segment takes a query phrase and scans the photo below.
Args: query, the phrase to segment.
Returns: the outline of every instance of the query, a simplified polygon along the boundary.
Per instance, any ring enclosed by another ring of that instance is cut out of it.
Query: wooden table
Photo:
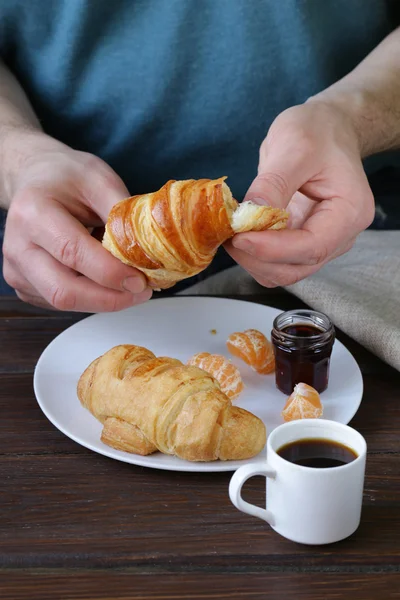
[[[262,522],[238,512],[227,499],[230,473],[214,474],[176,473],[145,469],[118,462],[91,452],[68,439],[49,422],[38,407],[32,389],[32,374],[39,355],[53,338],[84,315],[49,313],[22,304],[18,300],[1,298],[0,303],[0,562],[0,596],[3,600],[134,599],[146,600],[209,599],[343,599],[361,600],[400,598],[400,375],[344,335],[338,335],[357,358],[364,374],[365,392],[361,408],[351,423],[366,437],[369,449],[362,524],[354,536],[340,543],[326,547],[305,547],[283,539]],[[258,298],[246,298],[284,309],[299,307],[299,300],[277,289]],[[264,480],[256,478],[246,485],[245,496],[252,502],[264,504]]]

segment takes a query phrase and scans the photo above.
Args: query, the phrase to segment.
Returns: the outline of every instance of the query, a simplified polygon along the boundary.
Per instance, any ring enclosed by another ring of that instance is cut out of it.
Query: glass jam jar
[[[302,382],[311,385],[321,394],[328,386],[330,359],[335,337],[335,332],[333,324],[325,314],[311,310],[305,309],[303,310],[293,310],[282,313],[275,318],[271,335],[274,350],[276,365],[276,385],[279,390],[288,395],[292,393],[295,385]]]

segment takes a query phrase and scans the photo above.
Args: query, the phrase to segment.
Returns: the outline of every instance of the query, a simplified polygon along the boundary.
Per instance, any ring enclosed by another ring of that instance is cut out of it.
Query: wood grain
[[[390,573],[381,574],[325,573],[301,574],[294,571],[285,571],[281,573],[255,574],[250,576],[246,574],[229,574],[221,575],[211,571],[203,574],[182,573],[157,576],[153,573],[145,575],[117,574],[102,572],[91,574],[56,575],[50,576],[39,574],[34,575],[4,576],[0,579],[0,591],[2,600],[88,600],[183,600],[187,599],[196,600],[282,600],[367,600],[374,598],[393,600],[400,599],[399,584],[399,575]]]
[[[368,460],[362,524],[354,536],[338,544],[321,548],[302,546],[281,538],[263,522],[237,511],[228,498],[229,473],[197,474],[147,470],[84,451],[77,456],[4,456],[0,458],[0,493],[3,499],[0,514],[0,567],[79,568],[83,555],[87,567],[109,567],[128,568],[133,565],[156,565],[167,570],[172,565],[190,564],[205,568],[211,564],[238,568],[246,567],[250,573],[264,565],[289,566],[296,560],[297,568],[306,568],[308,564],[333,566],[354,565],[378,568],[400,564],[400,547],[393,543],[400,535],[400,463],[398,455],[371,455]],[[264,480],[258,478],[248,482],[244,495],[249,501],[261,505],[265,503]]]
[[[81,447],[67,437],[51,424],[40,409],[33,392],[33,378],[31,373],[20,373],[8,374],[2,373],[0,377],[0,412],[2,416],[0,420],[0,454],[56,454],[61,452],[70,453],[81,453]]]

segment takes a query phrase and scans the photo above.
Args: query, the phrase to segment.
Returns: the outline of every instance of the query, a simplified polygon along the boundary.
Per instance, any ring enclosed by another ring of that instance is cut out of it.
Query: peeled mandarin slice
[[[323,414],[323,406],[318,392],[312,387],[304,383],[299,383],[294,388],[293,392],[288,399],[281,414],[284,420],[288,421],[309,418],[320,418]]]
[[[222,391],[232,400],[236,399],[244,388],[243,382],[239,371],[236,366],[231,363],[228,359],[221,355],[204,352],[195,355],[188,360],[187,364],[193,366],[200,368],[210,374],[219,384]]]
[[[268,374],[273,372],[275,368],[275,361],[273,349],[271,342],[259,331],[255,329],[249,329],[242,332],[236,332],[231,334],[227,341],[227,348],[231,354],[241,359],[254,370],[261,374]]]

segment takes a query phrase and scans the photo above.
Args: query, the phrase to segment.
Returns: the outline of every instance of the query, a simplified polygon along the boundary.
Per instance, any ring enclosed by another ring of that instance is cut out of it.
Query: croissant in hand
[[[204,270],[211,262],[219,246],[237,233],[253,230],[280,229],[286,226],[288,215],[283,209],[255,205],[249,201],[238,205],[223,177],[215,180],[206,179],[178,181],[170,180],[158,192],[135,196],[122,201],[114,206],[109,215],[103,240],[104,247],[123,262],[140,270],[146,275],[150,286],[156,289],[169,288],[179,281],[192,276]]]
[[[158,451],[191,461],[204,461],[246,459],[258,454],[264,446],[266,438],[265,426],[261,420],[251,413],[233,405],[211,376],[199,368],[184,365],[177,359],[162,357],[156,358],[152,352],[142,347],[131,345],[118,345],[92,362],[82,375],[78,384],[78,396],[82,404],[104,425],[101,438],[104,443],[124,451],[145,455]]]

